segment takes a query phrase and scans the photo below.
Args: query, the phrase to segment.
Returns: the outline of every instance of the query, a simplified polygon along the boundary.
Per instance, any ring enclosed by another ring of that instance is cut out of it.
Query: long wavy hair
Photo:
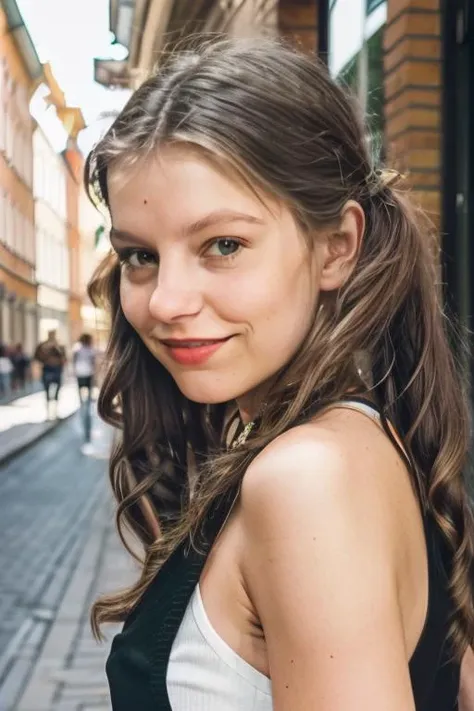
[[[127,590],[99,599],[92,610],[92,627],[98,636],[101,622],[123,620],[140,599],[164,561],[179,544],[196,536],[212,503],[238,485],[251,461],[270,441],[302,419],[308,406],[325,407],[353,389],[371,394],[381,405],[385,424],[390,421],[398,431],[412,464],[410,471],[423,511],[432,515],[452,556],[449,582],[454,611],[451,628],[453,648],[459,657],[474,640],[474,607],[472,585],[474,549],[474,526],[464,478],[470,430],[465,388],[448,343],[447,320],[441,307],[436,246],[431,225],[405,192],[374,167],[364,124],[354,100],[332,81],[322,63],[277,40],[203,42],[172,56],[136,91],[109,130],[88,157],[85,178],[92,197],[108,206],[107,170],[128,171],[170,143],[188,146],[229,169],[249,185],[287,204],[309,241],[322,228],[336,231],[343,207],[350,198],[359,202],[365,212],[366,228],[356,268],[343,287],[326,300],[299,349],[278,375],[257,429],[243,445],[228,451],[222,441],[227,404],[207,406],[187,400],[163,366],[151,355],[122,312],[119,292],[121,273],[118,258],[111,252],[89,284],[91,299],[109,310],[112,321],[106,373],[99,400],[100,416],[121,431],[110,460],[110,478],[118,503],[117,520],[121,533],[127,525],[142,541],[144,553],[139,580]],[[147,525],[144,503],[160,522],[159,536]]]

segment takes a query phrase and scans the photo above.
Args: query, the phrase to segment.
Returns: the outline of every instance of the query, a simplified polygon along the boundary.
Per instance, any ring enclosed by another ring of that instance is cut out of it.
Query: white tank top
[[[273,711],[273,704],[271,690],[271,680],[246,662],[220,637],[211,624],[204,607],[198,584],[189,602],[171,650],[166,676],[168,695],[173,711]],[[332,407],[342,407],[356,410],[368,416],[375,421],[379,421],[379,414],[368,405],[357,401],[345,401]]]
[[[167,689],[172,711],[272,711],[271,681],[235,653],[217,633],[211,624],[204,608],[198,584],[195,589],[187,608],[171,650],[167,671]]]

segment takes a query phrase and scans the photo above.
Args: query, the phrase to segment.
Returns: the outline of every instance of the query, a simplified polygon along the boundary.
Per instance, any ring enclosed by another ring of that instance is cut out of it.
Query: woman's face
[[[317,248],[310,250],[288,209],[275,201],[261,201],[244,185],[232,180],[195,153],[173,146],[162,151],[159,158],[143,163],[126,181],[120,170],[110,172],[108,179],[112,220],[111,242],[121,261],[121,302],[124,314],[151,352],[170,373],[185,396],[196,402],[215,403],[248,398],[292,357],[310,328],[318,301],[320,262]]]

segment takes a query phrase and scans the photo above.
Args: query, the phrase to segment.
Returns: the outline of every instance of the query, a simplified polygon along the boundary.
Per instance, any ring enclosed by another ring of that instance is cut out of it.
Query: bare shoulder
[[[389,439],[379,426],[362,414],[348,409],[338,408],[326,412],[312,422],[293,428],[276,439],[253,461],[244,478],[242,489],[242,503],[249,513],[267,508],[277,509],[281,504],[286,512],[285,519],[295,506],[297,515],[299,506],[308,498],[313,506],[348,506],[355,513],[369,513],[375,505],[378,511],[393,510],[393,499],[399,487],[407,486],[408,476],[404,464]]]

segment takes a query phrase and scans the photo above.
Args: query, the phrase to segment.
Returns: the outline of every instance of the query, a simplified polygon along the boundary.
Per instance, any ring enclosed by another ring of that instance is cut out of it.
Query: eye
[[[145,250],[139,249],[129,249],[127,250],[123,250],[119,252],[119,256],[121,263],[133,268],[140,268],[154,266],[157,264],[157,259],[155,255]]]
[[[241,249],[242,245],[239,240],[230,238],[220,238],[215,240],[211,243],[206,251],[207,256],[224,258],[233,256]]]

